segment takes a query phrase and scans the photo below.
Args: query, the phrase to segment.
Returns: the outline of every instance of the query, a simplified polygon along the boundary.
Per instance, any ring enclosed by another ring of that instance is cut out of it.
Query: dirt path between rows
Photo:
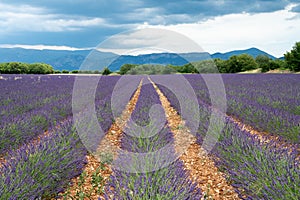
[[[85,172],[84,183],[80,180],[80,176],[76,177],[71,180],[71,187],[66,191],[59,195],[68,195],[69,199],[73,199],[69,197],[74,197],[80,192],[84,192],[90,196],[83,199],[98,199],[98,197],[104,200],[103,196],[99,195],[95,189],[92,184],[92,177],[97,169],[98,174],[103,178],[103,187],[109,178],[112,173],[111,164],[107,163],[101,165],[102,160],[101,159],[101,155],[112,155],[112,160],[116,159],[117,155],[118,149],[120,149],[120,141],[122,134],[122,132],[134,109],[138,100],[141,91],[142,79],[139,85],[133,96],[122,113],[120,117],[117,118],[108,131],[105,136],[101,141],[97,150],[97,156],[91,154],[87,155],[87,163],[83,170]],[[62,200],[63,198],[57,198]]]
[[[209,158],[202,147],[196,143],[196,137],[192,135],[181,118],[177,113],[175,109],[171,107],[170,103],[168,100],[151,79],[149,79],[155,88],[160,98],[160,100],[165,111],[168,123],[174,135],[175,143],[175,149],[177,153],[180,153],[180,158],[184,163],[186,169],[189,170],[191,180],[196,181],[201,189],[203,193],[203,199],[211,199],[234,200],[239,199],[238,194],[234,190],[234,188],[227,182],[225,178],[225,174],[219,171],[215,165],[212,159]]]
[[[276,148],[281,149],[288,149],[290,153],[294,149],[296,149],[298,154],[296,159],[299,160],[300,160],[300,145],[298,145],[298,146],[288,142],[281,140],[279,136],[273,135],[272,134],[267,132],[259,131],[255,128],[242,122],[242,121],[235,117],[226,113],[225,112],[225,116],[238,126],[241,130],[244,130],[248,132],[252,135],[256,136],[258,141],[264,144],[267,144],[273,142],[277,145],[276,146],[274,145]],[[223,114],[222,112],[215,108],[214,108],[211,106],[202,101],[201,103],[206,106],[214,110],[215,111],[220,113]]]
[[[226,115],[236,124],[237,124],[240,129],[248,132],[252,135],[256,136],[258,140],[262,143],[267,144],[273,142],[277,143],[276,144],[276,148],[284,149],[288,149],[291,153],[292,149],[296,149],[298,154],[297,155],[297,160],[300,160],[300,145],[297,146],[287,142],[280,140],[280,138],[279,136],[271,135],[270,133],[266,132],[259,131],[249,125],[243,123],[243,122],[236,118],[232,116],[230,116]]]

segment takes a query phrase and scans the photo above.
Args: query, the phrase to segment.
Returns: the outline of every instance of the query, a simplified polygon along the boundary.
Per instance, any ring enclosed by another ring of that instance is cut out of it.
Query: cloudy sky
[[[47,1],[43,0],[0,0],[0,47],[14,47],[60,49],[84,49],[96,46],[103,41],[118,33],[134,29],[149,28],[158,28],[170,30],[183,34],[196,42],[206,51],[211,53],[256,47],[278,57],[282,56],[286,51],[290,50],[296,41],[300,41],[300,0],[294,0],[187,0],[159,0],[51,0]]]

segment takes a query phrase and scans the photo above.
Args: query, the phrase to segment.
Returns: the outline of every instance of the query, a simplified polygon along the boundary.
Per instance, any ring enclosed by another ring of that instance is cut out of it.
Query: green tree
[[[230,73],[234,73],[246,71],[256,69],[258,68],[258,64],[255,61],[253,57],[247,54],[243,54],[239,55],[235,55],[230,57],[228,61],[227,70]]]
[[[4,73],[13,74],[24,74],[28,72],[28,64],[24,63],[16,62],[9,62],[11,63],[6,63],[6,66],[4,68]]]
[[[108,67],[105,67],[103,71],[102,70],[102,75],[108,75],[112,73],[112,71],[110,71]]]
[[[287,63],[289,69],[293,71],[298,71],[296,72],[300,71],[300,42],[296,42],[291,51],[286,53],[285,55],[284,53],[284,57]]]
[[[195,65],[198,63],[194,62],[196,63],[188,63],[182,66],[173,66],[172,68],[175,70],[180,73],[198,73],[198,71],[195,67]]]
[[[168,67],[172,68],[174,72],[179,72],[182,67],[183,66],[178,66],[168,65]]]
[[[54,73],[54,71],[52,67],[52,66],[49,65],[44,63],[33,63],[28,66],[28,73],[31,74],[47,74]]]
[[[49,65],[44,63],[36,63],[32,64],[17,62],[11,62],[9,63],[2,63],[0,66],[0,73],[15,74],[47,74],[54,73],[53,67]]]
[[[134,64],[125,64],[121,66],[120,70],[120,74],[123,75],[130,71],[132,69],[136,67],[138,65]]]
[[[134,75],[138,74],[138,70],[135,68],[133,68],[129,70],[128,73],[132,75]]]
[[[227,70],[225,70],[229,73],[234,73],[241,72],[242,68],[241,64],[238,59],[238,56],[234,55],[235,56],[231,56],[228,61]]]
[[[255,59],[256,63],[257,63],[259,68],[261,68],[262,72],[266,72],[270,70],[271,70],[271,63],[272,59],[265,55],[258,55]]]
[[[0,63],[0,74],[3,74],[5,71],[6,63]]]
[[[271,60],[270,64],[270,68],[271,70],[276,69],[280,69],[284,70],[289,68],[288,67],[287,64],[285,60],[275,59],[277,60]]]
[[[161,74],[171,74],[175,72],[175,70],[170,66],[164,66],[162,69]]]
[[[220,73],[227,73],[229,68],[228,65],[228,61],[226,60],[224,60],[217,58],[215,59],[214,60],[215,64],[217,68]]]
[[[73,74],[78,74],[79,72],[79,70],[74,70],[70,72]]]
[[[194,70],[192,70],[192,73],[217,73],[219,72],[215,64],[214,60],[205,60],[201,61],[193,63]]]
[[[62,70],[62,73],[65,74],[69,74],[69,71],[67,70]]]

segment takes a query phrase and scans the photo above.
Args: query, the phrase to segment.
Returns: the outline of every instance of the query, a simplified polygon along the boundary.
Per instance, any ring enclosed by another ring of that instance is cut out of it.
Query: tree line
[[[11,62],[7,63],[0,63],[0,73],[3,74],[49,74],[54,73],[54,70],[52,66],[44,63],[33,63],[33,64],[18,62]]]
[[[105,68],[101,71],[95,70],[97,71],[79,70],[75,70],[71,71],[65,70],[54,70],[54,69],[51,65],[44,63],[35,63],[29,64],[31,63],[15,62],[9,62],[5,63],[0,63],[0,74],[55,74],[53,73],[60,74],[60,73],[67,74],[71,73],[74,74],[97,74],[108,75],[112,73],[107,67]]]
[[[125,64],[121,67],[119,72],[121,75],[128,74],[134,75],[137,74],[162,74],[185,73],[235,73],[247,71],[256,69],[260,68],[262,72],[265,72],[276,69],[287,69],[287,63],[283,60],[278,60],[280,59],[273,60],[267,56],[263,55],[260,55],[255,58],[247,54],[243,54],[239,55],[231,56],[228,60],[216,59],[199,61],[190,63],[180,66],[167,65],[167,66],[160,65],[146,64],[141,65],[131,64]]]

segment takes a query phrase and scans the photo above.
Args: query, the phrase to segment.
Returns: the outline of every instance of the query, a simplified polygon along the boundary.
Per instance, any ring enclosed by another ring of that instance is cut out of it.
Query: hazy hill
[[[72,51],[60,50],[37,50],[17,48],[0,48],[0,62],[14,62],[12,61],[30,63],[41,62],[49,64],[53,66],[57,70],[70,70],[68,71],[79,69],[82,63],[91,51],[89,50]],[[98,60],[105,60],[103,61],[111,60],[117,56],[116,54],[96,51],[92,52],[97,55]],[[94,64],[97,65],[97,62],[94,61]]]
[[[181,54],[169,53],[157,53],[141,55],[136,56],[126,55],[122,55],[119,57],[113,62],[111,64],[109,67],[112,69],[116,69],[123,65],[127,63],[132,64],[156,64],[169,65],[167,64],[176,65],[183,65],[189,62],[191,62],[208,59],[210,58],[210,54],[205,52],[203,53],[185,53]]]
[[[226,59],[233,55],[239,55],[245,53],[252,55],[254,57],[261,54],[266,55],[275,60],[275,57],[267,53],[256,48],[252,48],[244,50],[238,50],[225,53],[216,53],[211,55],[207,52],[197,53],[184,53],[180,54],[168,53],[157,53],[134,56],[128,55],[122,55],[120,56],[113,53],[102,52],[98,51],[93,51],[93,58],[98,58],[90,62],[91,70],[97,70],[101,63],[106,66],[109,65],[109,68],[113,71],[119,70],[122,65],[127,63],[136,64],[161,64],[165,65],[169,64],[174,65],[183,65],[189,62],[204,60],[211,58],[215,58]],[[43,62],[51,65],[57,70],[78,70],[85,59],[91,52],[90,50],[73,51],[57,50],[36,50],[17,48],[0,48],[0,62],[10,62],[14,61],[31,63],[38,62]]]
[[[250,55],[254,57],[254,58],[258,56],[259,55],[265,55],[271,58],[271,59],[275,59],[277,58],[259,49],[255,48],[249,48],[251,49],[241,50],[236,50],[224,53],[216,53],[211,55],[212,58],[219,58],[225,60],[229,59],[231,56],[236,55],[245,54],[245,53]]]

